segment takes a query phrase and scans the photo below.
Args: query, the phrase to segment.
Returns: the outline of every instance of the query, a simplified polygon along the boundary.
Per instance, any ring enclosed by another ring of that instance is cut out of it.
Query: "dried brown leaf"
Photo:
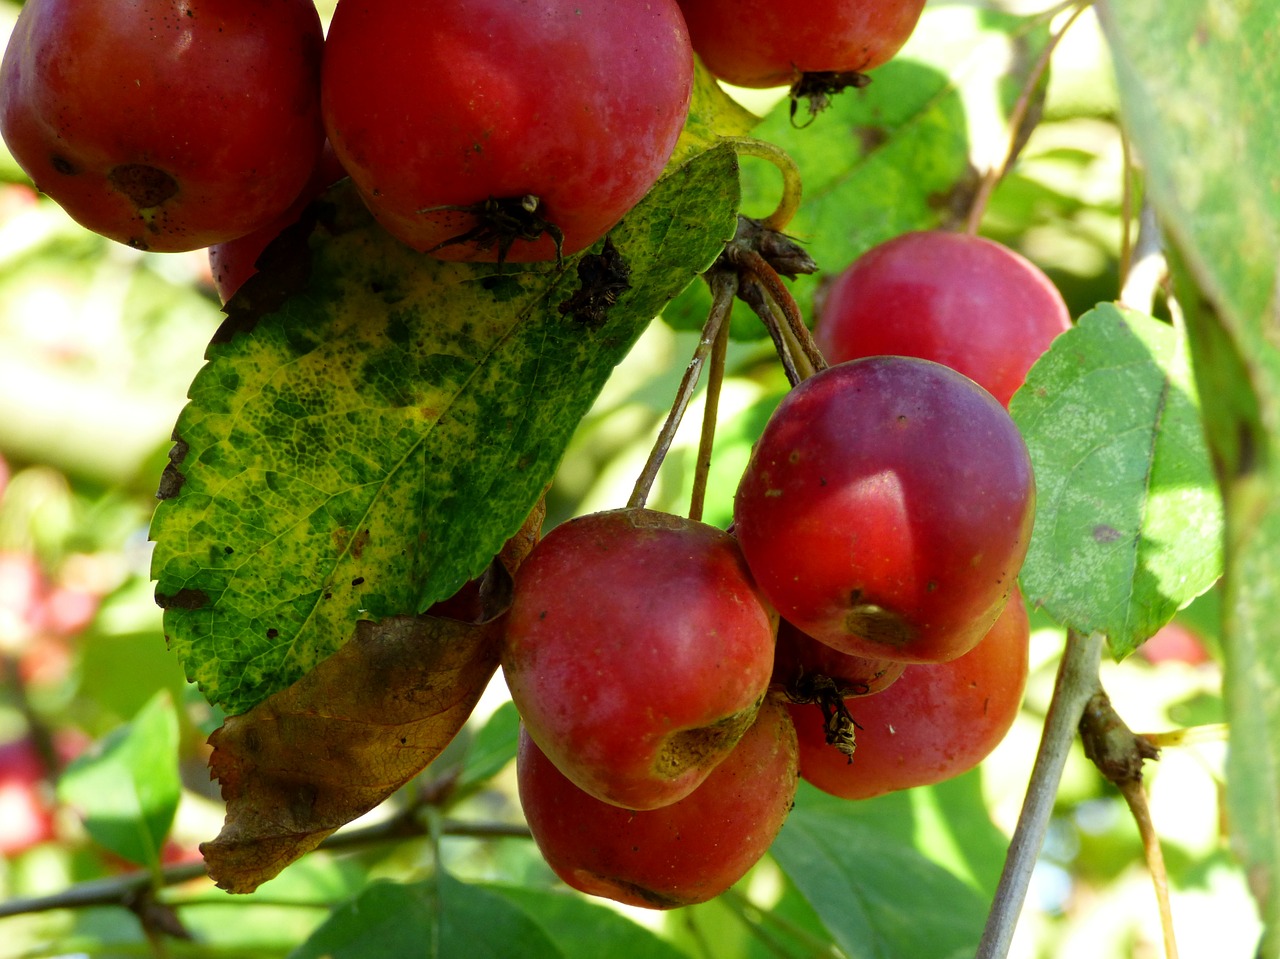
[[[360,621],[350,642],[302,678],[244,714],[228,718],[211,736],[210,775],[219,780],[228,812],[219,836],[200,846],[209,874],[219,886],[235,893],[248,893],[314,848],[338,828],[374,808],[434,760],[464,725],[498,665],[502,618],[510,604],[512,575],[539,539],[546,505],[541,498],[519,531],[510,539],[482,578],[467,584],[440,615],[388,617],[378,622]]]
[[[312,672],[243,715],[231,717],[211,737],[210,773],[220,781],[228,813],[219,837],[200,846],[210,875],[220,886],[232,892],[249,892],[315,847],[334,830],[378,805],[440,754],[464,724],[497,666],[500,618],[476,624],[424,615],[358,623],[355,637]]]

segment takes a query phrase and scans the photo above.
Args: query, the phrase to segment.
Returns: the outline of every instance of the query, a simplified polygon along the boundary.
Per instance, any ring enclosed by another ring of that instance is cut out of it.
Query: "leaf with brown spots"
[[[590,326],[559,311],[585,284],[574,267],[606,244],[557,263],[467,266],[417,253],[395,240],[373,220],[349,181],[339,183],[313,204],[305,227],[281,237],[270,253],[284,259],[278,271],[255,274],[227,304],[228,319],[213,339],[177,424],[178,447],[164,476],[152,525],[154,577],[169,646],[206,697],[230,714],[244,713],[305,675],[354,635],[356,621],[422,613],[480,574],[552,477],[574,432],[616,366],[663,307],[713,261],[733,232],[738,201],[736,153],[723,144],[696,152],[670,171],[609,235],[617,257],[591,299]]]

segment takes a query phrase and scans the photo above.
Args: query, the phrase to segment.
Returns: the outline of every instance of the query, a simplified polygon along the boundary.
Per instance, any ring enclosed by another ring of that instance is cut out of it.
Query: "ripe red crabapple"
[[[1031,367],[1058,334],[1070,327],[1070,315],[1060,293],[1044,273],[1019,254],[992,240],[960,233],[929,231],[904,234],[867,251],[824,289],[813,335],[829,364],[876,355],[904,355],[933,360],[967,375],[1006,406]]]
[[[548,864],[568,885],[589,894],[647,908],[672,908],[710,900],[737,882],[767,851],[789,813],[796,789],[796,740],[786,709],[768,700],[732,751],[693,792],[681,800],[658,809],[635,812],[603,803],[577,788],[548,760],[522,727],[517,762],[520,801],[534,839]]]
[[[1018,429],[997,401],[966,377],[934,362],[907,357],[875,357],[830,367],[797,385],[778,405],[755,448],[735,496],[734,530],[753,577],[781,617],[816,639],[856,656],[905,662],[946,661],[969,651],[991,627],[1013,588],[1030,540],[1035,500],[1031,461]]]
[[[374,216],[399,240],[444,259],[521,262],[552,259],[584,249],[603,236],[653,186],[671,155],[685,119],[692,90],[692,52],[676,0],[619,0],[586,4],[573,0],[513,3],[508,0],[342,0],[326,39],[322,105],[329,139]]]
[[[1019,710],[1027,676],[1029,624],[1021,593],[1015,592],[987,636],[967,654],[946,663],[910,664],[895,684],[877,694],[845,702],[858,729],[851,759],[826,742],[823,712],[815,705],[787,706],[798,731],[801,777],[824,791],[841,798],[860,799],[952,778],[975,766],[1003,740]]]
[[[651,809],[687,796],[729,752],[752,721],[769,683],[777,618],[758,593],[733,537],[721,530],[682,518],[643,509],[623,509],[581,517],[560,525],[547,534],[519,568],[505,630],[501,664],[514,701],[534,741],[573,782],[601,800],[632,809]]]
[[[20,13],[0,68],[0,131],[18,163],[37,185],[86,228],[139,249],[169,252],[198,249],[252,232],[285,210],[303,188],[323,143],[319,90],[323,32],[312,0],[188,0],[180,5],[164,0],[27,0]]]
[[[695,51],[711,73],[730,83],[746,87],[766,87],[792,84],[803,73],[828,72],[865,72],[885,63],[900,49],[913,31],[924,7],[924,0],[789,0],[680,0]]]

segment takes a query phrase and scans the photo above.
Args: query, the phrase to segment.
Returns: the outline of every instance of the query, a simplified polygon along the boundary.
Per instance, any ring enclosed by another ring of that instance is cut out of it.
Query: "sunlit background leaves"
[[[188,862],[221,825],[222,809],[207,778],[205,736],[221,721],[166,651],[148,577],[147,529],[173,426],[220,315],[203,254],[147,256],[86,234],[31,188],[7,155],[0,164],[0,456],[10,476],[0,507],[0,891],[5,900],[48,894],[145,864]],[[212,956],[387,956],[427,935],[466,938],[475,927],[519,937],[525,955],[646,957],[963,956],[982,922],[1027,779],[1063,636],[1046,618],[1033,635],[1032,674],[1023,713],[1006,742],[979,770],[943,785],[852,805],[805,788],[774,855],[722,899],[665,916],[610,909],[564,893],[525,838],[446,838],[437,863],[425,838],[307,858],[250,896],[233,900],[198,879],[161,895],[193,939],[170,941],[170,955]],[[797,228],[832,273],[874,242],[905,229],[953,221],[977,172],[998,161],[1008,137],[1001,124],[1018,90],[1004,81],[1048,35],[1047,20],[994,17],[967,5],[935,4],[926,15],[926,28],[867,94],[886,97],[895,73],[924,103],[865,154],[833,114],[798,132],[769,98],[747,97],[749,107],[771,115],[756,132],[792,150],[815,194]],[[1119,292],[1127,153],[1116,122],[1116,87],[1094,18],[1086,14],[1057,50],[1039,122],[991,202],[982,232],[1019,250],[1050,273],[1078,317]],[[1070,762],[1014,955],[1102,958],[1157,955],[1158,923],[1135,829],[1119,797],[1077,753]],[[1222,823],[1223,741],[1168,748],[1147,774],[1157,829],[1165,840],[1183,953],[1227,958],[1251,956],[1259,927],[1241,871],[1226,849]],[[696,340],[692,327],[706,296],[695,288],[647,332],[613,376],[569,447],[549,497],[550,522],[625,502]],[[1105,665],[1103,679],[1119,711],[1138,732],[1222,721],[1216,594],[1210,593],[1185,612],[1179,626],[1122,663]],[[706,517],[723,526],[748,449],[786,385],[746,311],[738,310]],[[496,686],[454,746],[407,790],[462,771],[454,819],[519,824],[511,762],[516,722]],[[125,908],[91,908],[0,918],[0,956],[151,954],[142,922]],[[687,508],[699,410],[695,404],[650,500],[677,513]],[[747,164],[748,212],[766,212],[771,171]],[[432,931],[431,895],[478,925]],[[439,865],[449,872],[422,897],[381,881],[420,882]],[[899,175],[906,161],[941,174],[938,184]],[[811,304],[822,275],[799,285],[802,303]],[[824,181],[833,166],[855,172],[845,184]],[[101,826],[115,817],[145,827],[123,832]],[[390,816],[407,801],[399,796],[365,822]],[[840,109],[855,114],[872,102],[851,97]]]

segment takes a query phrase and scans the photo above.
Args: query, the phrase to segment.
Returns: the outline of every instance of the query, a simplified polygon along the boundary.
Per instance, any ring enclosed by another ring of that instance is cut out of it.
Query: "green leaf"
[[[695,62],[695,74],[688,119],[685,124],[668,166],[678,166],[699,152],[713,148],[721,137],[745,136],[761,119],[730,98],[711,74],[699,62]]]
[[[410,956],[439,959],[465,956],[469,959],[509,959],[517,949],[521,959],[564,959],[565,954],[558,950],[539,925],[517,906],[488,889],[460,882],[441,872],[432,880],[409,884],[374,882],[350,904],[339,909],[304,943],[290,954],[290,959],[388,959],[392,957]]]
[[[791,880],[806,896],[843,952],[852,959],[940,958],[972,953],[982,933],[987,904],[970,886],[916,852],[912,847],[884,834],[873,825],[828,807],[797,805],[770,851]]]
[[[1199,408],[1183,338],[1170,326],[1128,309],[1104,304],[1082,317],[1076,327],[1061,335],[1034,367],[1009,407],[1031,452],[1037,483],[1037,520],[1021,580],[1026,597],[1063,624],[1084,633],[1105,632],[1117,659],[1128,655],[1190,601],[1212,585],[1221,573],[1221,504],[1200,423]]]
[[[1206,431],[1217,464],[1226,504],[1226,573],[1223,589],[1224,684],[1230,728],[1227,805],[1235,849],[1245,866],[1267,930],[1258,955],[1280,955],[1280,696],[1280,646],[1274,639],[1280,613],[1280,478],[1275,448],[1280,431],[1280,349],[1275,332],[1280,319],[1280,259],[1280,116],[1273,106],[1280,82],[1280,6],[1273,0],[1235,0],[1210,4],[1189,0],[1130,0],[1099,5],[1099,14],[1113,49],[1125,122],[1147,174],[1149,194],[1174,249],[1198,381],[1204,398]]]
[[[863,90],[848,90],[834,98],[832,107],[802,129],[792,125],[788,102],[781,103],[752,133],[783,148],[799,165],[804,187],[804,202],[786,232],[801,240],[827,276],[835,274],[872,246],[904,232],[958,222],[965,215],[981,174],[1003,161],[1008,145],[1007,117],[1049,35],[1044,20],[1019,17],[967,5],[930,6],[900,54],[872,73],[872,82]],[[761,160],[743,163],[743,212],[764,217],[776,204],[779,191],[777,171]],[[711,303],[704,284],[695,284],[663,316],[675,327],[701,329]],[[732,331],[737,337],[756,338],[766,335],[760,322],[740,309]],[[803,312],[809,314],[818,279],[801,277],[792,289]]]
[[[178,722],[171,695],[166,690],[153,697],[131,721],[108,734],[97,749],[77,759],[67,768],[58,785],[59,800],[78,810],[91,837],[105,848],[126,860],[155,869],[160,866],[162,850],[178,805],[181,788],[178,770]]]
[[[543,930],[566,959],[600,959],[604,957],[624,957],[628,959],[687,959],[685,954],[651,932],[606,906],[578,895],[517,886],[486,884],[483,888],[520,909]]]
[[[737,200],[736,159],[728,145],[698,155],[665,177],[609,236],[630,269],[630,284],[597,324],[562,310],[584,283],[576,268],[587,254],[556,264],[489,267],[445,263],[411,251],[376,226],[345,182],[314,207],[316,222],[307,248],[275,248],[304,279],[299,289],[277,297],[272,285],[289,271],[255,277],[232,303],[176,426],[173,464],[166,472],[151,531],[156,544],[152,570],[170,644],[210,700],[237,714],[290,684],[350,639],[357,619],[419,613],[478,574],[520,525],[552,476],[570,436],[615,365],[662,306],[712,261],[734,229]],[[274,297],[280,307],[260,314],[254,304]]]

